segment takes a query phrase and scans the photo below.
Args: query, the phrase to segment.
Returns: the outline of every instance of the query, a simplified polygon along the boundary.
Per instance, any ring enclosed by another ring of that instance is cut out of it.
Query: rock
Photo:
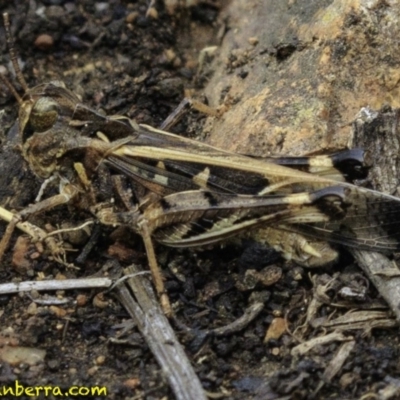
[[[230,109],[218,120],[210,118],[207,126],[208,142],[214,146],[234,151],[260,156],[272,153],[297,155],[313,152],[324,152],[346,147],[351,139],[351,124],[361,107],[368,105],[377,110],[386,102],[395,107],[400,106],[400,73],[397,67],[400,57],[395,38],[400,36],[400,9],[396,2],[363,1],[277,2],[272,0],[232,1],[220,17],[228,20],[229,28],[211,66],[215,71],[204,91],[212,106],[218,106],[226,94],[231,105]],[[241,77],[243,70],[247,72],[245,80]],[[257,44],[251,41],[255,37],[259,40]]]

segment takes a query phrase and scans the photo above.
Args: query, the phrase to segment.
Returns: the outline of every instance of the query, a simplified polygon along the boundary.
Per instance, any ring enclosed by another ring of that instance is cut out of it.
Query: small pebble
[[[102,355],[103,356],[98,356],[95,361],[96,365],[103,365],[105,363],[106,357]]]
[[[154,19],[158,19],[158,12],[154,7],[150,7],[147,12],[146,15],[146,17]]]
[[[47,351],[41,349],[28,347],[14,347],[4,346],[0,351],[0,360],[14,366],[18,365],[22,363],[30,365],[35,365],[43,362]]]
[[[127,23],[131,24],[136,20],[139,15],[139,13],[137,12],[130,12],[127,16],[125,20]]]
[[[34,43],[35,47],[36,47],[43,51],[48,50],[53,47],[54,43],[54,41],[53,37],[47,34],[40,34],[36,39]]]
[[[137,378],[132,378],[124,381],[123,384],[124,386],[130,389],[136,389],[140,384],[140,380]]]
[[[98,366],[94,366],[92,367],[87,370],[87,374],[90,376],[92,376],[96,374],[98,370],[99,367]]]
[[[276,348],[273,348],[271,352],[273,354],[271,355],[278,356],[280,353],[280,349],[278,347],[274,347]]]
[[[259,43],[259,39],[256,37],[250,37],[248,40],[249,44],[253,45],[254,46],[258,44]]]
[[[30,303],[27,309],[27,313],[30,315],[36,315],[37,313],[37,308],[38,308],[36,303],[32,302],[33,303]]]
[[[82,307],[86,305],[87,304],[87,300],[88,300],[86,295],[81,294],[77,296],[76,301],[78,307]]]

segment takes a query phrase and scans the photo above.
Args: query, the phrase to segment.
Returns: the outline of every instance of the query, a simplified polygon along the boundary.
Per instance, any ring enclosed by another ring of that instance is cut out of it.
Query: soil
[[[350,322],[339,340],[321,344],[305,355],[293,355],[292,349],[302,342],[324,334],[323,322],[352,310],[382,311],[381,320],[391,321],[385,305],[349,256],[343,253],[340,264],[311,273],[298,266],[281,260],[276,253],[250,241],[244,243],[199,251],[156,248],[166,279],[166,286],[178,320],[174,327],[205,389],[212,398],[296,399],[317,398],[351,399],[374,393],[389,386],[398,387],[399,370],[397,329],[371,328],[372,322],[353,327],[354,321]],[[217,1],[200,1],[195,6],[169,9],[158,3],[149,11],[149,1],[139,0],[134,2],[111,0],[107,2],[48,0],[40,2],[17,0],[10,4],[0,3],[0,11],[10,13],[11,27],[24,76],[30,87],[42,82],[61,80],[90,107],[108,114],[126,115],[136,121],[158,127],[186,95],[202,95],[201,91],[209,76],[197,75],[198,55],[204,47],[220,44],[221,23],[217,15],[224,3]],[[99,301],[98,290],[70,290],[56,295],[71,300],[70,304],[51,306],[37,304],[32,300],[38,295],[0,295],[0,341],[14,346],[45,350],[44,360],[37,363],[0,361],[0,386],[13,385],[16,380],[26,386],[59,385],[63,390],[73,386],[107,386],[109,399],[158,399],[174,397],[143,337],[129,323],[129,315],[112,295],[106,293]],[[119,232],[101,226],[95,247],[80,265],[75,263],[88,237],[69,239],[77,253],[69,254],[69,261],[77,264],[78,269],[66,269],[42,255],[36,246],[14,234],[13,241],[0,268],[1,283],[50,278],[76,278],[95,275],[107,275],[110,259],[115,259],[123,266],[135,263],[146,265],[146,257],[141,240],[129,231]],[[41,183],[29,171],[18,151],[15,122],[17,118],[16,100],[6,89],[0,95],[2,159],[0,163],[0,203],[6,208],[19,210],[33,202]],[[37,225],[57,227],[67,222],[78,225],[88,217],[83,211],[62,207],[35,218]],[[254,301],[262,301],[265,305],[261,313],[240,331],[212,336],[203,333],[236,321]],[[203,116],[192,112],[173,128],[174,133],[196,138],[200,135]],[[1,64],[11,70],[4,30],[0,30]],[[349,341],[352,347],[343,365],[335,358]],[[333,370],[335,365],[340,365],[337,373],[330,377],[326,370]],[[347,298],[342,288],[351,289]]]

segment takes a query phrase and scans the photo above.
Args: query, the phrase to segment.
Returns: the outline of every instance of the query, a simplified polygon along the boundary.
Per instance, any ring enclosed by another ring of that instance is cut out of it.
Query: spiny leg
[[[167,317],[172,317],[172,310],[170,302],[167,294],[165,288],[162,275],[159,267],[157,261],[152,240],[150,230],[146,220],[142,220],[138,225],[139,230],[142,237],[146,249],[147,257],[154,284],[162,307],[164,312]]]
[[[3,236],[0,242],[0,262],[4,254],[10,241],[12,235],[16,227],[27,233],[37,241],[44,240],[49,249],[52,253],[61,263],[66,264],[59,256],[64,253],[53,237],[47,237],[47,233],[43,230],[27,222],[22,221],[33,214],[37,214],[60,205],[68,203],[77,193],[76,188],[71,185],[66,185],[63,189],[63,193],[59,194],[27,207],[18,214],[14,214],[0,207],[0,218],[9,223]]]
[[[20,222],[20,218],[15,214],[9,213],[12,214],[10,218],[5,221],[9,222],[0,242],[0,262],[1,262],[10,241],[15,228]],[[3,210],[7,212],[8,214],[8,210],[2,209],[1,215],[3,219],[6,219],[2,216],[5,214]],[[33,231],[31,235],[33,238]]]
[[[172,310],[169,299],[166,292],[162,275],[158,265],[151,235],[151,228],[148,222],[141,212],[137,209],[126,212],[115,212],[108,204],[104,207],[98,203],[97,205],[91,208],[91,212],[95,215],[99,222],[105,225],[114,226],[123,225],[132,227],[142,238],[144,243],[149,266],[155,288],[165,315],[168,317],[172,316]]]
[[[64,264],[63,258],[65,252],[61,246],[54,237],[48,237],[47,232],[36,226],[28,222],[21,222],[17,215],[10,212],[4,208],[0,207],[0,218],[9,223],[3,236],[0,242],[0,262],[7,248],[13,232],[16,227],[21,230],[27,234],[31,237],[33,241],[44,241],[47,247],[55,258],[60,262]]]

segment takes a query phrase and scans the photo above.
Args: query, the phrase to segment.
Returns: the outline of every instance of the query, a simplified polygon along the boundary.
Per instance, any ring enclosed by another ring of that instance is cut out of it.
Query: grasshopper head
[[[16,99],[19,105],[19,137],[23,156],[29,164],[33,172],[41,178],[49,178],[58,168],[58,159],[65,153],[63,143],[65,136],[65,126],[64,121],[73,115],[76,105],[81,100],[66,88],[62,81],[54,81],[29,88],[19,67],[13,43],[8,16],[5,12],[3,16],[10,56],[17,80],[25,93],[21,96],[8,79],[0,73],[0,79],[8,88]]]
[[[19,132],[22,143],[25,143],[27,139],[36,133],[40,133],[48,131],[54,127],[57,122],[61,122],[72,117],[75,109],[76,104],[80,102],[79,98],[67,89],[62,81],[52,81],[48,83],[39,85],[31,89],[27,90],[21,100],[19,110]]]
[[[19,132],[22,144],[22,153],[34,173],[41,178],[47,178],[60,168],[60,159],[65,153],[65,143],[73,134],[72,130],[68,130],[68,122],[65,121],[70,119],[73,114],[76,105],[79,100],[73,93],[67,90],[62,82],[58,81],[54,81],[49,83],[37,86],[30,90],[24,95],[20,104],[19,113]]]

